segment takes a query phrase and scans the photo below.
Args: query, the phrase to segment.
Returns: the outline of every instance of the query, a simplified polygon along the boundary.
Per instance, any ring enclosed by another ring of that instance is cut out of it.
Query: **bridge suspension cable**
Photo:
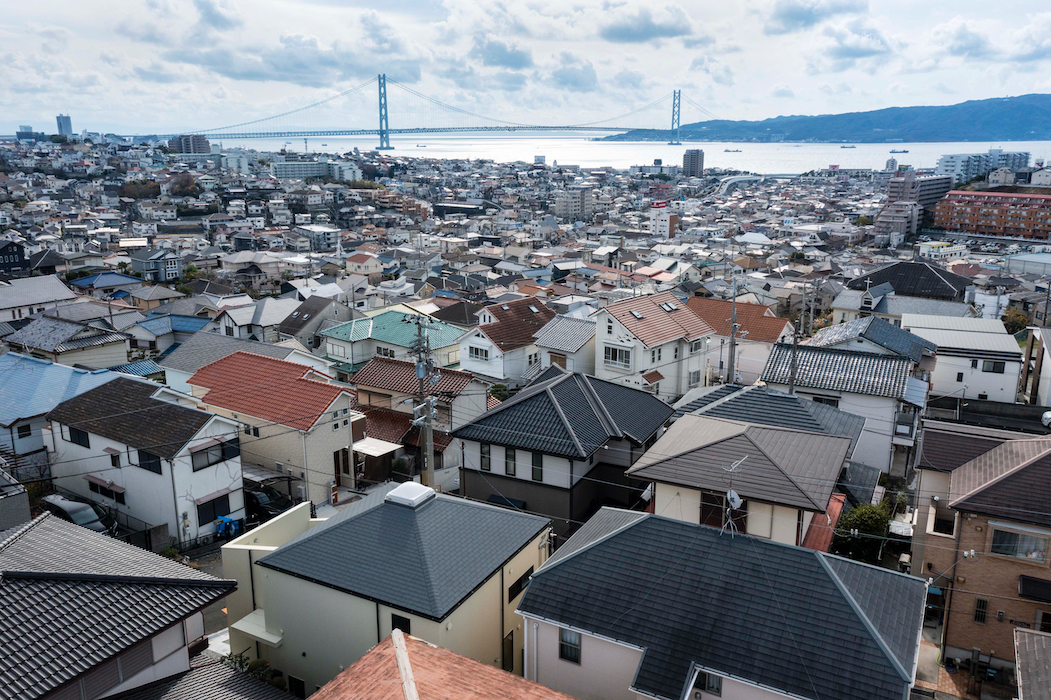
[[[646,105],[624,114],[606,119],[591,122],[569,125],[569,128],[576,127],[582,127],[595,126],[612,122],[630,117],[663,103],[672,97],[672,93],[668,93],[662,97]]]
[[[274,115],[254,120],[226,126],[194,132],[204,134],[224,130],[248,126],[278,119],[320,106],[346,96],[371,85],[378,80],[374,77],[362,83],[337,94],[298,108]]]
[[[687,96],[682,96],[682,99],[692,106],[700,111],[705,115],[715,120],[719,120],[720,118],[708,110],[692,100]]]
[[[419,92],[388,77],[387,82],[396,86],[406,92],[422,99],[435,105],[461,114],[510,126],[527,127],[532,125],[522,123],[503,120],[482,115],[449,105],[427,95]]]

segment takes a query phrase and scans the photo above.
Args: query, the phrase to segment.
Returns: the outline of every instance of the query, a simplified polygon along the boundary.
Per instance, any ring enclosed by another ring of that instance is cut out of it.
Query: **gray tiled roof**
[[[245,672],[239,672],[207,653],[191,658],[191,669],[164,679],[114,696],[110,696],[111,700],[289,700],[291,695]]]
[[[688,414],[679,419],[628,472],[632,477],[722,493],[728,488],[727,466],[741,459],[747,458],[733,476],[733,487],[742,497],[824,513],[845,460],[850,443],[849,438],[780,428],[773,428]]]
[[[517,394],[454,432],[454,437],[509,446],[577,459],[587,458],[610,439],[626,437],[639,444],[645,442],[674,411],[671,407],[647,392],[611,383],[579,373],[572,373],[553,366]]]
[[[1047,505],[1051,500],[1051,438],[1043,438],[1008,440],[953,470],[950,481],[950,506],[961,511],[978,513],[1047,526],[1051,525],[1051,513],[1047,512]]]
[[[1018,700],[1051,700],[1051,634],[1028,629],[1016,628],[1014,630],[1014,638],[1018,683]]]
[[[870,316],[852,321],[831,326],[821,329],[808,341],[807,345],[818,347],[834,346],[860,339],[865,339],[897,355],[908,358],[915,362],[919,362],[926,352],[936,352],[938,348],[936,344],[902,329],[878,317]]]
[[[906,358],[894,356],[800,345],[797,349],[796,386],[903,399],[906,393],[912,361]],[[769,384],[788,385],[791,374],[792,345],[779,344],[773,347],[760,379]]]
[[[261,342],[233,338],[217,333],[201,331],[194,334],[174,351],[158,363],[163,368],[193,373],[204,366],[239,351],[245,351],[277,359],[285,359],[293,350],[287,347],[282,347]]]
[[[75,294],[71,291],[54,275],[16,279],[0,284],[0,309],[28,306],[36,306],[50,304],[60,300],[66,300],[75,298]]]
[[[13,346],[23,346],[49,352],[58,352],[88,345],[123,341],[130,337],[126,334],[93,329],[82,324],[65,320],[43,316],[35,319],[26,326],[7,337],[4,341]],[[75,338],[78,334],[87,332],[87,337]]]
[[[445,618],[476,588],[550,524],[545,518],[440,494],[415,509],[377,499],[372,508],[364,508],[333,525],[309,532],[259,560],[260,565],[436,620]]]
[[[872,312],[900,318],[905,313],[944,316],[972,316],[972,308],[970,304],[917,297],[899,296],[895,294],[884,295],[876,304]],[[847,309],[860,310],[863,291],[847,289],[841,292],[833,301],[830,306],[835,309]]]
[[[0,698],[14,700],[38,698],[93,669],[231,592],[236,587],[233,581],[223,581],[154,554],[45,514],[22,528],[8,532],[0,548],[0,650]]]
[[[679,699],[695,665],[804,698],[865,698],[869,700],[900,700],[912,680],[927,586],[920,579],[809,550],[742,535],[732,538],[715,529],[649,514],[601,540],[545,566],[534,574],[518,610],[645,649],[632,688],[657,698]]]
[[[563,316],[556,316],[534,335],[537,346],[552,350],[569,353],[575,352],[594,338],[596,331],[596,325],[594,320]]]

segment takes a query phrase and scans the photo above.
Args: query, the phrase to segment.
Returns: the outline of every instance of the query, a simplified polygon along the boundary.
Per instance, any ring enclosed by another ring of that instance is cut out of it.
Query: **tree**
[[[855,221],[855,225],[860,226],[867,226],[872,225],[873,221],[871,217],[865,216],[863,215],[858,217]]]
[[[842,555],[855,560],[874,564],[878,563],[882,539],[887,534],[890,520],[889,506],[886,500],[877,505],[865,504],[855,507],[840,517],[830,550],[834,554]],[[852,534],[856,530],[857,535]]]
[[[806,255],[801,251],[795,251],[790,254],[789,259],[791,261],[802,261],[806,259]]]
[[[183,270],[183,279],[186,281],[192,281],[204,275],[202,271],[195,265],[191,263]]]
[[[1001,318],[1008,333],[1013,335],[1027,328],[1029,324],[1029,319],[1023,314],[1017,310],[1012,309],[1007,311]]]
[[[499,384],[493,384],[490,388],[490,394],[499,401],[503,401],[509,398],[510,394],[507,389],[506,385],[497,383]]]
[[[171,191],[173,195],[182,197],[191,196],[195,196],[201,192],[201,188],[196,182],[192,174],[188,172],[183,172],[176,176],[171,184]]]
[[[49,138],[51,142],[59,144],[64,144],[68,142],[68,136],[55,134],[50,136]]]

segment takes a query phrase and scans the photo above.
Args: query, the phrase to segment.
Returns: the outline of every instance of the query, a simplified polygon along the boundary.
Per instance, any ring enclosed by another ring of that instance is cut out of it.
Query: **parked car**
[[[260,485],[244,489],[246,513],[247,522],[261,523],[273,518],[295,505],[290,497],[267,485]]]
[[[103,507],[95,503],[73,500],[57,494],[53,494],[43,497],[43,505],[45,509],[61,519],[101,533],[114,534],[117,528],[115,520]]]

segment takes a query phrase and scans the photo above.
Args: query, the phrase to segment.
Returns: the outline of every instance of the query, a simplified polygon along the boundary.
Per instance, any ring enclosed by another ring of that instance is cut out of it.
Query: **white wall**
[[[972,358],[961,357],[939,354],[932,375],[932,395],[945,395],[952,394],[959,397],[977,399],[979,394],[985,394],[988,400],[1014,404],[1020,379],[1021,369],[1021,362],[1005,362],[1005,370],[1003,374],[982,371],[984,359],[975,358],[978,367],[972,367]],[[963,381],[957,381],[957,373],[963,373]]]
[[[546,622],[525,617],[526,637],[526,678],[581,700],[635,700],[636,695],[629,690],[642,657],[642,650],[623,645],[581,632],[580,664],[558,658],[560,627]]]

